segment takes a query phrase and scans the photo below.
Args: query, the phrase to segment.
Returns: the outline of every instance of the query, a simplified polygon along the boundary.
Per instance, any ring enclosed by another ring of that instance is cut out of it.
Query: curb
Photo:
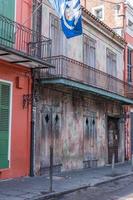
[[[106,183],[112,182],[116,180],[117,180],[131,176],[133,176],[133,172],[127,174],[116,176],[117,177],[112,177],[111,179],[99,182],[98,183],[90,184],[90,187],[98,186]]]
[[[133,176],[133,172],[126,174],[117,176],[109,179],[109,180],[100,181],[100,182],[92,184],[88,184],[78,187],[68,190],[65,190],[61,192],[55,192],[39,196],[31,200],[46,200],[52,198],[58,197],[63,195],[75,192],[82,189],[86,189],[90,187],[93,187],[101,185],[106,183],[113,182],[113,181],[121,179],[126,177]]]
[[[55,192],[48,194],[36,197],[37,198],[31,199],[34,200],[45,200],[57,197],[67,194],[75,192],[82,189],[85,189],[92,186],[88,185],[90,184],[79,187],[68,190],[65,190],[61,192]]]

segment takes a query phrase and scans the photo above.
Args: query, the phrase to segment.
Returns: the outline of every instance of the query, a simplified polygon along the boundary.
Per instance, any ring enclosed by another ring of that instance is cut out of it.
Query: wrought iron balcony
[[[1,15],[0,16],[0,55],[2,59],[6,56],[10,54],[10,58],[11,56],[11,54],[19,55],[26,59],[17,58],[16,63],[20,62],[21,60],[26,63],[30,62],[31,60],[39,62],[42,64],[44,63],[43,58],[45,57],[49,57],[51,54],[51,40],[41,35],[37,32],[35,32],[32,30],[26,27],[7,18]],[[15,59],[12,58],[11,61],[15,63]],[[6,60],[11,60],[9,59],[8,59]]]
[[[48,58],[47,57],[47,62],[48,62],[55,66],[55,68],[51,69],[41,69],[39,72],[39,76],[40,80],[44,80],[50,83],[50,80],[54,80],[61,79],[69,80],[89,86],[90,86],[101,89],[107,92],[113,93],[128,98],[128,91],[133,91],[133,86],[121,80],[101,71],[86,65],[80,62],[74,60],[67,57],[61,56],[54,57]]]

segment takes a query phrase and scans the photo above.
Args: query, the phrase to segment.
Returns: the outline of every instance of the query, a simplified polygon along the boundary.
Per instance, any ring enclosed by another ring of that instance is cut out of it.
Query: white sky
[[[127,2],[129,2],[133,7],[133,0],[127,0]]]

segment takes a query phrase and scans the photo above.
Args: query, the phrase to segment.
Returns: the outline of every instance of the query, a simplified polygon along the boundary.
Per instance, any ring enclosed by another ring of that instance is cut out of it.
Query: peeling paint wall
[[[121,105],[113,101],[111,101],[89,94],[85,94],[76,90],[68,89],[62,86],[58,86],[42,85],[40,92],[40,98],[36,105],[35,144],[35,170],[36,174],[43,173],[49,168],[50,155],[49,150],[51,142],[54,149],[54,166],[57,166],[64,170],[76,169],[90,167],[102,166],[108,163],[108,118],[109,116],[117,118],[119,132],[118,161],[123,161],[124,153],[124,129],[122,117],[123,110]],[[106,72],[107,63],[106,58],[107,49],[109,49],[116,55],[117,73],[117,77],[123,80],[123,48],[107,36],[98,28],[89,22],[87,22],[83,27],[84,33],[96,41],[96,63],[95,68]],[[60,34],[60,50],[60,54],[82,62],[83,62],[83,35],[78,37],[67,40],[61,31]],[[50,7],[47,0],[45,5],[43,3],[42,22],[42,34],[48,37],[51,37],[49,24],[50,20],[50,15],[55,13]],[[88,76],[83,71],[80,65],[76,65],[71,62],[69,66],[66,64],[66,70],[69,68],[68,75],[76,80],[83,80],[87,82]],[[105,79],[100,81],[99,84],[107,84]],[[122,87],[118,89],[124,91]]]
[[[59,91],[54,88],[41,88],[41,100],[37,104],[36,127],[36,142],[35,165],[36,165],[35,169],[36,173],[43,169],[45,170],[49,165],[49,149],[51,141],[51,138],[53,138],[54,155],[54,165],[58,166],[62,165],[62,170],[78,169],[85,167],[91,167],[102,166],[108,163],[108,143],[107,120],[107,116],[121,116],[122,109],[120,105],[116,103],[109,101],[105,101],[99,98],[99,100],[94,97],[96,96],[80,94],[71,90],[67,91],[63,88]],[[119,146],[119,161],[123,161],[123,128],[121,125],[120,130],[120,134],[121,134]]]

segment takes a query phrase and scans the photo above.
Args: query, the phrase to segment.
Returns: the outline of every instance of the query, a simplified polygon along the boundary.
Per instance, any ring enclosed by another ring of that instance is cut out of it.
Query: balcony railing
[[[114,93],[118,94],[125,97],[125,96],[128,97],[128,91],[133,91],[133,86],[121,80],[101,71],[86,65],[82,63],[66,57],[62,56],[54,56],[56,57],[47,58],[47,62],[48,62],[56,67],[54,68],[48,69],[44,69],[42,68],[39,72],[39,78],[42,79],[53,79],[62,78],[72,80],[81,83],[91,86],[95,87]]]
[[[0,16],[0,46],[2,47],[9,48],[21,53],[22,54],[30,56],[36,58],[41,59],[45,57],[47,57],[51,55],[51,40],[41,35],[37,32],[35,32],[32,30],[26,27],[7,18],[1,15]]]

